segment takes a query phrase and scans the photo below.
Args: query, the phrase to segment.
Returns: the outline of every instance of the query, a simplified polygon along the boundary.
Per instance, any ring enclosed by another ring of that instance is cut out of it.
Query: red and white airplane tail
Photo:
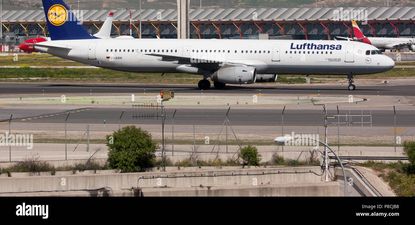
[[[363,42],[367,44],[372,44],[370,40],[365,36],[359,27],[356,21],[354,20],[352,20],[352,24],[354,36],[356,40]]]

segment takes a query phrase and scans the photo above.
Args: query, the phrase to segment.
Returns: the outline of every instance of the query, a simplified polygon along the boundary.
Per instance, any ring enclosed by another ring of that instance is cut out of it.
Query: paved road
[[[224,90],[216,90],[214,89],[203,92],[218,94],[255,94],[259,93],[270,94],[322,94],[345,95],[353,94],[356,95],[370,95],[393,96],[415,96],[415,85],[406,85],[384,86],[380,85],[374,86],[370,86],[358,85],[358,89],[352,92],[348,91],[346,85],[313,85],[309,86],[287,85],[277,85],[272,86],[262,86],[258,85],[250,86],[232,86],[228,87]],[[157,93],[164,89],[168,89],[173,90],[177,93],[198,93],[202,92],[195,87],[198,85],[150,85],[146,84],[128,85],[108,85],[56,84],[16,84],[0,83],[0,94],[58,94],[89,93],[97,94],[110,93]]]
[[[117,124],[121,122],[123,124],[160,124],[161,120],[161,112],[154,109],[109,108],[90,108],[73,111],[67,122],[77,124]],[[277,109],[232,109],[229,116],[232,125],[243,126],[268,126],[281,125],[281,110]],[[178,125],[220,125],[224,122],[227,109],[198,109],[193,108],[189,109],[179,109],[173,122]],[[378,110],[372,111],[349,110],[345,111],[341,111],[340,114],[349,116],[350,125],[357,126],[361,125],[362,118],[361,115],[364,114],[363,122],[367,123],[372,121],[372,126],[393,127],[394,123],[392,110]],[[27,109],[12,109],[17,122],[46,123],[64,123],[67,114],[65,111],[55,112]],[[284,124],[290,126],[319,126],[323,124],[323,115],[321,110],[286,110],[284,118]],[[396,125],[400,127],[415,127],[415,112],[410,110],[401,110],[397,112]],[[0,109],[0,118],[5,119],[9,117],[11,109]],[[173,110],[168,108],[167,113],[168,119],[166,123],[170,124]],[[329,115],[336,115],[336,111],[329,110]],[[340,122],[346,122],[346,116],[340,118]],[[338,118],[334,118],[329,120],[336,123]],[[120,122],[120,117],[123,110],[124,112]],[[369,123],[364,126],[370,126]],[[371,119],[368,115],[372,115]],[[349,115],[354,115],[353,118]]]

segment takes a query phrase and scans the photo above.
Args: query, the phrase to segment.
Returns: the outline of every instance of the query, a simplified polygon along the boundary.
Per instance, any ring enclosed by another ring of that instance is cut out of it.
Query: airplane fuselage
[[[368,37],[368,38],[372,45],[373,45],[378,48],[383,49],[388,49],[399,48],[399,46],[407,46],[411,47],[411,45],[415,45],[415,39],[413,38],[403,38],[405,37],[400,38],[396,38],[378,37]]]
[[[65,46],[69,49],[52,48],[37,46],[37,49],[60,57],[99,67],[132,72],[158,72],[162,73],[185,72],[197,74],[213,73],[220,65],[227,64],[236,65],[241,64],[256,67],[257,73],[264,74],[336,74],[353,75],[378,73],[389,70],[394,67],[394,62],[388,57],[380,54],[366,55],[367,50],[377,50],[373,46],[357,42],[326,41],[290,40],[200,40],[152,39],[93,39],[91,40],[75,40],[53,41],[53,45]]]

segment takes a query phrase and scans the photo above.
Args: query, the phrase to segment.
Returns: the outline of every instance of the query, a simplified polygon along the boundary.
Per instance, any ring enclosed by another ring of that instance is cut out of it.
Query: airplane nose
[[[389,70],[393,69],[395,66],[395,61],[389,57],[387,56],[382,56],[385,58],[382,60],[382,64],[381,65],[386,71]]]
[[[395,61],[389,57],[387,56],[386,55],[387,59],[386,66],[390,68],[391,69],[395,67]]]

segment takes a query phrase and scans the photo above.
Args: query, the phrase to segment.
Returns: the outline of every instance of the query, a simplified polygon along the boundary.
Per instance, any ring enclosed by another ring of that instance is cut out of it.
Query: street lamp
[[[336,153],[325,143],[315,139],[311,138],[308,139],[322,145],[327,149],[328,149],[334,154],[340,165],[342,169],[344,180],[344,196],[348,195],[347,194],[347,187],[346,182],[347,178],[346,176],[344,167],[342,162]],[[274,139],[274,140],[277,144],[281,144],[283,145],[290,141],[295,141],[294,138],[295,137],[287,136],[281,136]],[[328,172],[328,161],[325,157],[325,159],[324,171],[326,175]]]
[[[139,38],[142,39],[142,0],[139,0]]]
[[[0,42],[2,45],[3,41],[3,0],[0,0]]]

